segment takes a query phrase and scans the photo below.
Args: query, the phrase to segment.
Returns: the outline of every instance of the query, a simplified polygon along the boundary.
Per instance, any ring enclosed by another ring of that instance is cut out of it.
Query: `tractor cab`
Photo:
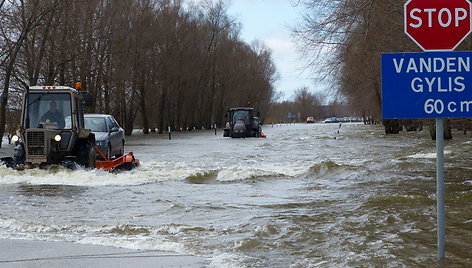
[[[253,108],[246,107],[230,108],[227,113],[228,121],[224,130],[224,137],[240,138],[251,137],[263,137],[261,125],[259,119],[255,116]],[[259,116],[259,113],[256,114]]]
[[[90,130],[84,128],[84,96],[77,90],[73,88],[64,86],[31,86],[24,95],[22,106],[22,115],[20,128],[14,140],[18,143],[15,149],[14,160],[17,165],[25,164],[31,166],[38,166],[48,164],[61,164],[65,161],[72,161],[86,167],[95,167],[95,139]]]

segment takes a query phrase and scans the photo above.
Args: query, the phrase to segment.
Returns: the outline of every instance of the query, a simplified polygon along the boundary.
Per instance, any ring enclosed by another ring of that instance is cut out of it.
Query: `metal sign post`
[[[438,250],[437,248],[438,259],[445,259],[445,191],[444,160],[444,119],[438,117],[436,120],[436,162],[437,184],[437,242]]]

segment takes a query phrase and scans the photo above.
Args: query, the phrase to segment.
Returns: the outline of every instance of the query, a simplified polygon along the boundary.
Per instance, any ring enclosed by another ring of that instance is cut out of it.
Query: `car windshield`
[[[108,132],[105,118],[99,117],[86,117],[84,118],[85,122],[84,121],[86,130],[87,129],[91,129],[94,132]]]
[[[25,129],[32,128],[40,128],[63,129],[71,126],[71,96],[67,93],[54,93],[47,92],[43,93],[29,93],[26,97],[25,117],[23,119],[22,125]],[[69,119],[69,123],[65,121]]]
[[[249,114],[250,113],[246,110],[237,110],[239,111],[235,111],[233,115],[233,122],[236,122],[238,120],[244,120]]]

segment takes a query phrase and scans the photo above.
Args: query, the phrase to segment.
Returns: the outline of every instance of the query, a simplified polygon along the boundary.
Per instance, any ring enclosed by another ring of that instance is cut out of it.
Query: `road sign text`
[[[469,0],[408,0],[404,6],[404,31],[423,51],[452,51],[469,35],[472,30],[472,6]]]
[[[423,118],[468,117],[472,116],[472,68],[471,64],[472,52],[432,52],[428,53],[388,53],[382,54],[382,111],[384,119],[403,118]]]

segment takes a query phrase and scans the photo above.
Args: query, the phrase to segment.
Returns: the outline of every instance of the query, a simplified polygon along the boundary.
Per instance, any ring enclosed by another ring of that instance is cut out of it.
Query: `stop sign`
[[[420,47],[425,51],[447,51],[454,50],[467,36],[472,31],[471,8],[471,3],[467,0],[408,0],[404,6],[404,21],[405,33]]]

